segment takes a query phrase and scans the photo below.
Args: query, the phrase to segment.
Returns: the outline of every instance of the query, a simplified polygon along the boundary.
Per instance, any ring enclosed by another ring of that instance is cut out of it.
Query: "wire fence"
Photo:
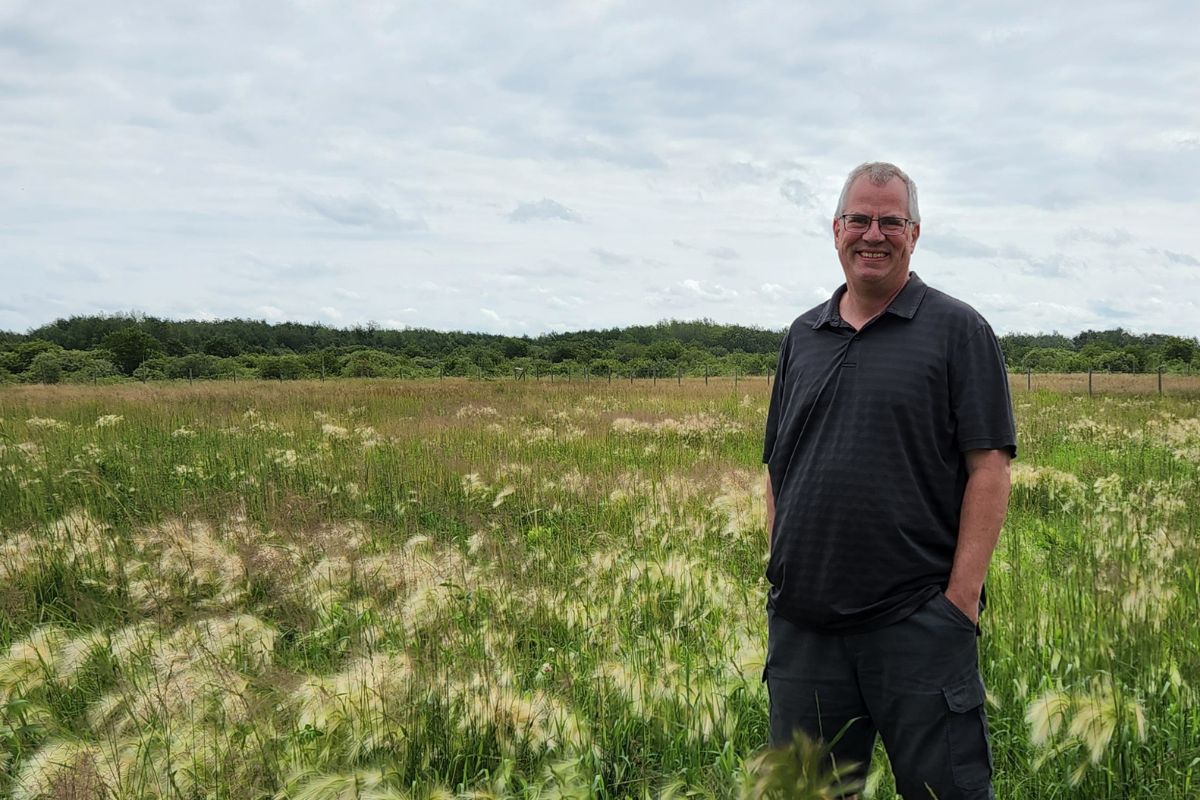
[[[1090,370],[1076,373],[1047,373],[1028,370],[1009,373],[1010,390],[1014,393],[1044,391],[1069,394],[1102,395],[1129,395],[1146,394],[1195,396],[1200,394],[1200,375],[1173,373],[1160,370],[1154,372],[1134,373],[1113,373]]]

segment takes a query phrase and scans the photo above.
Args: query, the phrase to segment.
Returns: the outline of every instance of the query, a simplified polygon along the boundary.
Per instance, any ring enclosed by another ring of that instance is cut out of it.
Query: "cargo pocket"
[[[953,776],[957,787],[965,790],[980,789],[989,785],[993,771],[993,762],[988,737],[986,712],[984,708],[985,693],[982,681],[977,674],[967,679],[943,689],[948,708],[948,723],[947,728]]]

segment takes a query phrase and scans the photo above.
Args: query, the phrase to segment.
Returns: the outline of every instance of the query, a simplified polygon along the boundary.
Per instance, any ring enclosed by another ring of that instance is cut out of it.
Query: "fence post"
[[[734,371],[735,387],[735,391],[737,390],[739,378],[739,370],[735,367]]]
[[[1160,365],[1158,368],[1158,392],[1161,397],[1163,394],[1163,367]]]
[[[708,385],[709,372],[709,368],[708,365],[705,365],[705,369],[704,376],[705,385]]]
[[[193,384],[193,373],[191,369],[189,369],[188,374],[189,385]]]
[[[1031,368],[1027,368],[1027,392],[1031,391],[1031,376],[1032,372]]]
[[[678,366],[677,371],[677,385],[681,385],[682,373],[682,368]]]
[[[321,369],[321,381],[324,382],[325,380],[325,366],[322,360]]]
[[[657,364],[652,367],[652,385],[656,387],[657,377]]]
[[[1089,397],[1093,397],[1093,386],[1092,375],[1093,373],[1092,368],[1089,367],[1088,372],[1088,393]]]

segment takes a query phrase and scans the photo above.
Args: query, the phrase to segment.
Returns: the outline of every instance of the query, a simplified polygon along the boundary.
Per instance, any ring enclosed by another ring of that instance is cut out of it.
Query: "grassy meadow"
[[[767,737],[767,696],[760,678],[765,645],[765,515],[760,452],[769,387],[758,379],[660,382],[369,381],[0,388],[0,795],[16,798],[364,798],[655,798],[764,796],[792,773],[755,757]],[[1195,395],[1083,395],[1024,390],[1024,375],[1012,379],[1021,441],[1010,513],[992,568],[981,650],[1000,799],[1200,797],[1200,399]],[[878,757],[865,794],[893,798],[886,761]],[[810,776],[805,797],[823,797],[821,776]]]

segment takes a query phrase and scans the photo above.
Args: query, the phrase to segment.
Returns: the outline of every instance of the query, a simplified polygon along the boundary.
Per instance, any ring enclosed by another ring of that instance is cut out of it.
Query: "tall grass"
[[[15,797],[520,797],[771,796],[788,774],[773,757],[755,757],[767,738],[767,699],[760,678],[765,641],[764,520],[760,455],[767,382],[485,383],[448,380],[419,383],[370,381],[158,387],[12,387],[0,393],[0,746],[4,791]],[[1008,798],[1195,797],[1200,771],[1197,521],[1200,517],[1198,402],[1184,397],[1073,397],[1037,392],[1016,395],[1021,442],[1011,513],[991,572],[981,656],[988,687],[999,796]],[[874,797],[893,797],[884,758],[867,783]],[[834,778],[815,776],[811,796],[827,795]],[[813,751],[800,745],[793,768],[813,760]]]

